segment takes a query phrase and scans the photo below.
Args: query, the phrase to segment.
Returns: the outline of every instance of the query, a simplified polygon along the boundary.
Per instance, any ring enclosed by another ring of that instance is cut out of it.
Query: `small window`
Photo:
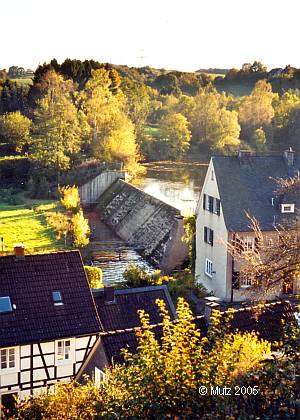
[[[6,297],[0,297],[0,313],[3,313],[12,312],[12,308],[11,301],[9,296],[4,296]]]
[[[95,375],[94,379],[96,384],[101,384],[99,383],[105,382],[106,378],[106,377],[105,373],[101,370],[99,368],[95,367]]]
[[[54,304],[55,305],[63,305],[63,303],[61,293],[60,291],[54,291],[52,292],[52,296]]]
[[[62,340],[57,342],[57,360],[60,361],[70,360],[71,347],[71,343],[70,340]]]
[[[214,234],[213,230],[205,226],[204,229],[204,242],[212,246],[213,246]]]
[[[7,349],[1,349],[0,354],[1,370],[10,369],[15,368],[16,366],[15,348],[11,348]]]
[[[245,252],[250,252],[254,250],[255,246],[255,237],[253,236],[247,236],[243,239],[244,251]]]
[[[273,244],[273,240],[271,238],[267,238],[266,242],[267,244],[267,246],[272,246]]]
[[[240,276],[240,287],[244,288],[251,287],[253,283],[253,276],[249,274],[244,274]]]
[[[215,179],[214,169],[213,171],[212,169],[211,174],[211,180],[214,181]]]
[[[295,205],[293,204],[281,204],[281,212],[284,213],[294,213],[294,209]]]
[[[206,258],[205,261],[205,274],[210,277],[212,277],[213,273],[213,268],[212,261]]]

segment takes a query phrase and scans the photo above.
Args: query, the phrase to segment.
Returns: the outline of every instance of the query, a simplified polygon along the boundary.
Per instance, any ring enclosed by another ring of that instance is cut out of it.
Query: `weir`
[[[128,246],[133,247],[148,261],[155,267],[160,268],[163,272],[167,273],[178,267],[187,259],[188,253],[188,245],[180,240],[184,234],[184,222],[179,210],[157,199],[128,183],[120,179],[118,179],[108,187],[98,199],[94,211],[98,211],[102,219]],[[102,248],[106,247],[103,242]],[[124,247],[124,242],[120,247]]]

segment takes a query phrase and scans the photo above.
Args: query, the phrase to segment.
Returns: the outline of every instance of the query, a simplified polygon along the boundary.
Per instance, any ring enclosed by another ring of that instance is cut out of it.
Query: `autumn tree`
[[[166,147],[166,152],[168,156],[172,159],[177,160],[183,157],[189,148],[190,142],[191,134],[189,130],[189,124],[186,118],[182,114],[178,113],[173,113],[165,116],[161,121],[160,125],[162,141]]]
[[[144,83],[133,81],[125,77],[122,82],[122,90],[126,96],[125,106],[125,110],[127,114],[133,123],[134,124],[136,133],[139,134],[141,131],[148,115],[150,111],[150,100],[149,89]]]
[[[30,143],[31,140],[30,135],[31,120],[23,115],[18,111],[14,112],[10,112],[0,116],[0,142],[9,144],[13,151],[20,153],[22,153]]]
[[[97,267],[89,266],[84,266],[85,270],[88,280],[90,288],[103,288],[102,276],[102,272],[101,268]]]
[[[72,216],[71,221],[72,225],[73,243],[75,247],[79,247],[80,248],[88,244],[89,242],[89,238],[90,230],[88,222],[88,220],[84,218],[84,216],[82,210],[80,210]]]
[[[238,109],[238,116],[242,131],[241,135],[242,139],[251,140],[253,134],[256,129],[262,128],[265,132],[271,128],[271,123],[274,116],[274,109],[272,104],[277,95],[272,92],[272,86],[266,80],[260,80],[256,83],[252,93],[248,96],[244,97]]]
[[[129,119],[124,111],[125,101],[124,94],[120,91],[114,95],[110,89],[112,82],[109,75],[109,72],[104,69],[94,70],[90,79],[86,84],[84,90],[80,96],[79,100],[82,109],[85,113],[89,124],[91,128],[91,144],[92,154],[94,157],[101,158],[109,162],[116,161],[122,161],[127,165],[137,160],[138,156],[138,151],[135,136],[133,123]]]
[[[230,148],[238,146],[240,142],[239,138],[240,130],[237,113],[226,109],[226,105],[228,100],[224,95],[218,93],[215,88],[209,87],[201,90],[195,98],[195,107],[191,124],[193,136],[193,141],[200,144],[204,144],[214,151],[225,151]]]
[[[230,321],[234,310],[229,311],[226,317],[217,311],[213,311],[206,336],[202,336],[195,323],[191,310],[183,299],[178,299],[177,310],[178,319],[172,321],[163,301],[157,301],[162,320],[158,339],[157,329],[150,325],[150,317],[143,311],[139,311],[141,327],[136,330],[137,351],[132,353],[127,349],[123,350],[124,363],[115,365],[106,371],[106,379],[98,387],[89,382],[81,387],[76,383],[67,384],[61,383],[56,385],[54,393],[44,392],[18,405],[18,419],[35,418],[50,419],[59,412],[59,418],[91,418],[95,416],[101,418],[171,419],[182,418],[204,419],[232,417],[234,413],[241,418],[249,419],[249,412],[255,418],[279,418],[282,413],[289,419],[295,414],[295,361],[297,357],[299,333],[293,328],[288,329],[280,348],[280,356],[271,356],[271,344],[258,338],[254,333],[229,332]],[[222,389],[225,385],[232,390],[231,396],[211,393],[211,387]],[[243,387],[250,388],[249,392],[235,393]]]
[[[61,196],[60,201],[67,211],[75,211],[79,209],[80,205],[80,198],[78,188],[74,186],[67,186],[59,188],[60,196]]]
[[[58,172],[68,169],[74,155],[80,151],[81,137],[81,131],[79,123],[77,110],[71,98],[72,85],[72,81],[66,81],[54,71],[50,71],[45,74],[43,81],[45,88],[43,96],[38,102],[37,108],[34,113],[33,136],[33,143],[31,153],[31,160],[38,166],[48,168],[54,173],[54,171]]]
[[[233,257],[241,262],[241,266],[240,275],[251,278],[253,286],[253,297],[255,300],[259,296],[263,300],[271,293],[280,294],[282,290],[292,290],[294,281],[299,281],[300,267],[300,219],[296,217],[293,221],[283,220],[274,226],[274,233],[270,242],[267,240],[260,227],[259,221],[252,216],[248,214],[249,224],[255,236],[256,246],[251,250],[244,252],[245,244],[242,238],[236,235],[233,242],[228,244]],[[296,197],[300,195],[300,182],[298,176],[287,179],[277,179],[278,185],[275,193],[279,201],[287,194],[291,197]]]

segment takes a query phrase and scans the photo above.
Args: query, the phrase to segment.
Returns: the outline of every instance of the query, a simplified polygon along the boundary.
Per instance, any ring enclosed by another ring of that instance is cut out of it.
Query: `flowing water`
[[[200,191],[202,187],[207,168],[207,163],[192,163],[156,162],[145,165],[147,169],[147,173],[142,177],[133,181],[133,184],[147,193],[171,205],[180,210],[183,216],[188,216],[194,214]],[[103,283],[107,285],[124,282],[123,273],[130,262],[134,263],[150,272],[154,269],[133,249],[120,238],[107,226],[102,222],[99,216],[96,212],[91,211],[86,213],[90,223],[92,233],[93,259],[93,265],[101,267],[103,274]]]

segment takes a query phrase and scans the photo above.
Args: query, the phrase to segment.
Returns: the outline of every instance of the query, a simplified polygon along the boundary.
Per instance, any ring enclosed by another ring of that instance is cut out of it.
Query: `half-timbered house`
[[[0,257],[0,394],[3,405],[9,405],[14,394],[21,398],[52,385],[59,381],[68,381],[76,375],[96,344],[101,330],[101,325],[85,272],[79,251],[74,251],[34,255],[24,255],[24,249],[20,246],[15,248],[15,255]]]

